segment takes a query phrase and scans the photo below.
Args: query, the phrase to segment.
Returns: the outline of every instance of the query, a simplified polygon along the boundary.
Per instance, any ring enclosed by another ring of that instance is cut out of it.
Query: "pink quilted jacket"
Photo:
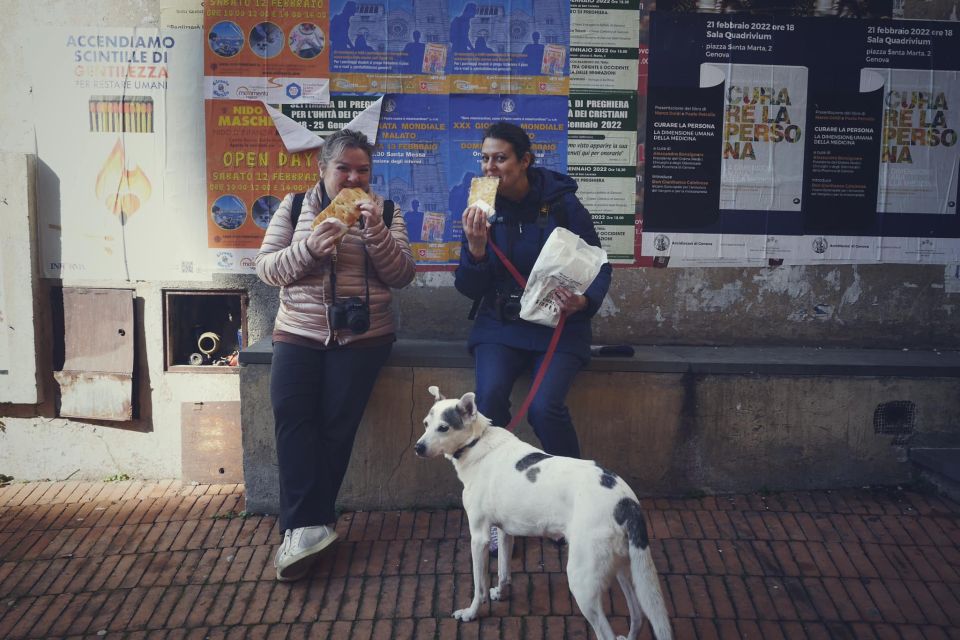
[[[275,323],[275,329],[328,344],[344,344],[394,333],[395,329],[391,312],[392,288],[402,288],[414,280],[415,264],[409,244],[405,222],[399,209],[395,211],[389,230],[382,222],[362,230],[356,223],[343,238],[337,250],[337,298],[341,300],[352,296],[365,297],[363,245],[369,258],[370,330],[358,335],[347,329],[331,331],[328,321],[328,311],[330,302],[330,258],[315,260],[307,250],[306,239],[311,233],[311,224],[320,208],[321,193],[319,183],[306,192],[296,229],[291,228],[290,212],[294,194],[288,194],[272,217],[256,259],[257,276],[265,283],[280,287],[280,304]],[[378,206],[383,208],[383,198],[372,193]]]

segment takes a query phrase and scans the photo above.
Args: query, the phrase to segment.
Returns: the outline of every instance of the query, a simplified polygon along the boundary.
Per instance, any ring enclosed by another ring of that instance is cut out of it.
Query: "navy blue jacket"
[[[577,183],[569,176],[538,167],[528,169],[530,191],[519,204],[497,196],[495,206],[497,217],[490,230],[493,240],[524,277],[528,277],[546,240],[554,228],[561,225],[581,237],[589,244],[600,247],[600,243],[590,215],[576,196]],[[526,350],[546,351],[553,332],[552,328],[520,319],[504,322],[499,321],[494,301],[496,293],[516,286],[514,279],[490,249],[484,259],[474,263],[464,237],[459,265],[455,273],[455,287],[470,299],[484,298],[468,340],[470,351],[476,344],[495,343]],[[590,321],[598,310],[609,288],[612,272],[610,264],[605,262],[596,278],[584,294],[588,300],[587,308],[568,317],[556,350],[589,359],[592,336]],[[550,204],[550,211],[545,228],[538,226],[537,219],[542,205]]]

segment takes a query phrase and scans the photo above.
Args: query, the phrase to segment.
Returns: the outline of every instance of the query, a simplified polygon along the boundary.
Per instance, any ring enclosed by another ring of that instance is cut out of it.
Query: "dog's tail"
[[[623,498],[617,505],[615,511],[615,521],[624,528],[628,539],[632,583],[642,610],[650,620],[654,636],[658,640],[672,640],[672,632],[670,623],[649,545],[645,519],[639,504],[634,498]]]

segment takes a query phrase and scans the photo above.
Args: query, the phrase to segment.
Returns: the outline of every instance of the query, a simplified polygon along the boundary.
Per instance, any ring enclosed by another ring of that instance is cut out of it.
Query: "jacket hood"
[[[552,202],[569,194],[575,193],[577,189],[577,183],[568,176],[548,169],[537,167],[531,167],[527,174],[530,185],[530,189],[525,197],[519,202],[510,201],[498,195],[496,203],[496,212],[508,220],[519,220],[523,222],[529,222],[535,219],[542,204]]]
[[[531,192],[538,191],[540,200],[551,201],[563,195],[576,192],[578,187],[576,181],[568,175],[562,174],[545,168],[533,166],[528,171],[528,176],[532,187]]]

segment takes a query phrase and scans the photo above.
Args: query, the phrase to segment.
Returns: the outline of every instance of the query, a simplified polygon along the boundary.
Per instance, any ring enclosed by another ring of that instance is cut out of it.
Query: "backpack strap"
[[[305,191],[300,193],[295,193],[290,212],[292,228],[295,231],[302,208],[302,206],[305,196]]]
[[[383,217],[384,225],[389,229],[391,225],[395,208],[395,203],[391,200],[385,198],[384,203],[382,217]]]

